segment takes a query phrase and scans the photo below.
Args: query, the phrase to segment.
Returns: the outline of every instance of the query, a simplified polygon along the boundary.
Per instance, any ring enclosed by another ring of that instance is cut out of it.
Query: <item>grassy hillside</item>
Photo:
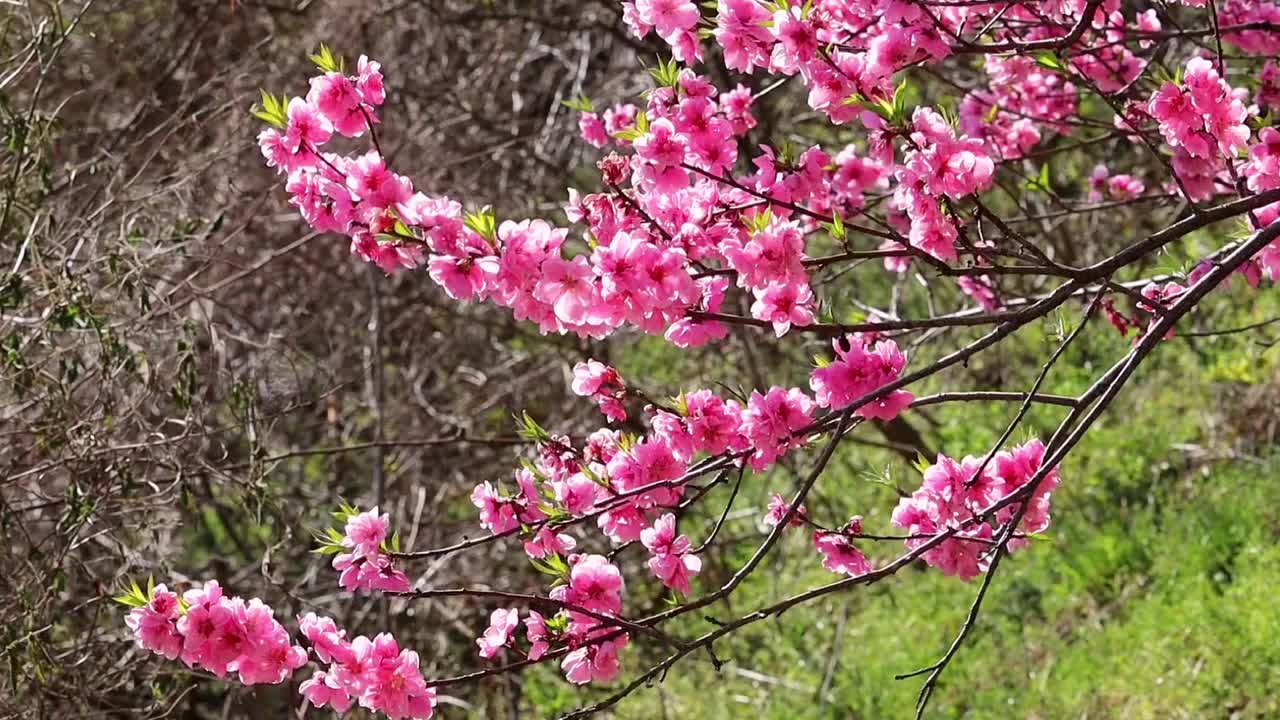
[[[1002,566],[975,631],[945,675],[927,718],[1267,718],[1280,716],[1280,645],[1274,589],[1280,581],[1280,481],[1280,456],[1270,456],[1270,438],[1258,434],[1278,355],[1255,332],[1168,341],[1064,467],[1049,535]],[[929,665],[943,653],[960,627],[977,586],[913,568],[881,584],[827,597],[759,624],[715,646],[726,666],[718,675],[702,654],[678,664],[661,685],[637,692],[614,717],[713,720],[749,717],[784,720],[911,717],[921,679],[895,680],[894,675]],[[876,447],[844,446],[810,505],[819,520],[832,525],[853,512],[866,515],[868,531],[887,530],[895,493],[885,481],[910,490],[919,483],[919,473],[900,458]],[[830,579],[803,533],[795,533],[744,587],[708,614],[726,619]],[[970,404],[913,417],[933,447],[953,455],[979,454],[989,447],[1015,409]],[[762,537],[755,521],[769,489],[790,489],[796,480],[780,471],[747,487],[725,533],[739,543],[712,557],[704,588],[744,561]],[[1006,389],[1026,386],[1037,369],[1026,364],[1060,329],[1040,326],[937,386],[998,377]],[[1047,392],[1078,392],[1128,345],[1100,321],[1054,370]],[[1274,295],[1237,287],[1213,313],[1216,328],[1262,321],[1278,311]],[[577,706],[589,696],[542,675],[534,675],[530,695],[542,717]],[[635,375],[676,379],[696,371],[657,347],[636,355]],[[1062,415],[1051,407],[1032,414],[1028,427],[1045,434]],[[661,656],[630,655],[626,669],[636,673]],[[712,626],[700,618],[680,628],[685,637],[702,633]],[[897,543],[868,551],[885,560],[901,549]],[[686,525],[697,538],[698,520]]]

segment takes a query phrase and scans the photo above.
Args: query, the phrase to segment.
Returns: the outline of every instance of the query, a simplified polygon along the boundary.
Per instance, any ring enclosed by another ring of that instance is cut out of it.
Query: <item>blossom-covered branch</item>
[[[310,703],[342,710],[355,704],[394,717],[430,717],[437,687],[556,661],[572,684],[609,683],[620,677],[627,646],[645,638],[671,653],[574,718],[609,708],[699,649],[719,668],[716,640],[806,601],[883,579],[917,561],[964,582],[983,578],[962,630],[925,674],[917,714],[976,622],[998,566],[1048,528],[1062,463],[1144,360],[1208,294],[1237,273],[1253,287],[1280,277],[1280,133],[1266,122],[1280,107],[1280,5],[1246,0],[1131,9],[1115,0],[1065,0],[1044,4],[720,0],[701,7],[690,0],[623,1],[623,22],[637,38],[657,37],[670,49],[641,104],[572,101],[583,141],[601,150],[598,191],[568,190],[563,225],[550,218],[501,219],[489,208],[425,193],[392,166],[375,135],[387,94],[380,65],[362,55],[352,68],[323,48],[305,97],[262,95],[260,147],[305,221],[316,231],[346,236],[353,254],[387,272],[418,270],[454,301],[494,303],[544,332],[600,339],[623,333],[658,334],[677,349],[713,346],[738,331],[746,341],[802,346],[816,334],[829,341],[800,386],[762,384],[737,394],[687,386],[665,401],[606,363],[591,358],[573,367],[572,392],[595,403],[605,422],[578,441],[521,413],[519,433],[534,448],[505,482],[479,477],[471,497],[485,534],[429,550],[403,551],[386,515],[345,506],[320,540],[345,590],[421,598],[459,596],[502,602],[476,641],[480,658],[500,664],[432,681],[421,676],[417,655],[386,634],[349,640],[332,620],[309,615],[298,620],[308,653],[256,601],[222,600],[214,583],[182,602],[162,586],[124,596],[141,646],[246,683],[281,681],[313,655],[319,665],[301,691]],[[821,525],[805,504],[846,437],[868,426],[900,422],[902,414],[949,402],[1017,403],[1017,410],[994,446],[922,462],[919,487],[902,493],[884,532],[868,528],[862,515]],[[842,578],[755,610],[690,640],[662,626],[731,596],[793,528],[812,527],[813,560]],[[1031,386],[1017,391],[950,390],[916,397],[922,381],[954,382],[946,372],[1082,299],[1079,324],[1062,334]],[[776,492],[761,521],[769,532],[727,580],[705,589],[703,552],[716,541],[745,476],[791,467],[805,447],[823,445],[791,493]],[[513,538],[550,586],[544,594],[499,588],[415,588],[412,564]],[[1078,396],[1042,392],[1055,364],[1098,314],[1135,341],[1128,353]],[[775,98],[751,76],[791,77],[822,126],[822,141],[803,147],[760,133],[757,106]],[[1190,272],[1151,274],[1151,256],[1225,220],[1241,224],[1235,241],[1218,241]],[[1064,414],[1053,436],[1008,445],[1034,403]],[[1116,219],[1096,237],[1053,243],[1052,221],[1073,215]],[[685,518],[737,475],[711,532],[699,534]],[[660,586],[670,608],[623,613],[628,583]],[[887,272],[894,292],[877,298],[838,278]],[[718,87],[702,68],[715,63],[744,79],[734,87]],[[1057,157],[1086,162],[1077,178],[1057,174]],[[904,543],[897,557],[875,557],[884,542]],[[623,549],[647,554],[629,575]],[[1151,216],[1139,224],[1130,212],[1140,203]]]

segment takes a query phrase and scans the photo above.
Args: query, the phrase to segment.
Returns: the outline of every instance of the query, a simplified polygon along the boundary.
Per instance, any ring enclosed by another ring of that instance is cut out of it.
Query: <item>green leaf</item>
[[[680,394],[670,399],[671,406],[682,416],[687,416],[689,412],[687,398],[683,390]]]
[[[393,230],[396,236],[403,237],[417,237],[408,226],[398,219],[394,225]]]
[[[643,111],[639,111],[636,116],[635,122],[630,126],[612,134],[616,139],[628,142],[633,142],[648,133],[649,125],[647,114]]]
[[[1054,51],[1046,51],[1036,56],[1036,61],[1038,65],[1053,70],[1061,72],[1066,69]]]
[[[753,234],[766,230],[773,221],[771,208],[766,208],[749,216],[745,216],[749,232]]]
[[[904,77],[903,79],[895,88],[892,104],[892,113],[895,121],[904,121],[906,118],[906,97],[910,88],[909,79]]]
[[[597,475],[588,465],[584,464],[578,469],[583,475],[593,482],[605,488],[610,488],[611,486],[609,478]]]
[[[547,477],[536,465],[526,458],[520,458],[519,462],[522,468],[532,474],[537,481],[545,483],[548,479]],[[548,487],[543,489],[547,491],[551,491]],[[516,422],[519,422],[518,417]]]
[[[335,56],[327,45],[321,42],[318,53],[309,55],[308,59],[312,61],[317,67],[326,72],[342,72],[344,63],[340,57]]]
[[[922,474],[931,467],[933,463],[926,458],[922,454],[918,453],[913,465],[921,474]]]
[[[129,584],[123,588],[124,592],[114,597],[113,601],[129,607],[144,607],[149,603],[154,591],[154,583],[153,579],[149,580],[148,585],[148,592],[144,593],[135,580],[130,579]]]
[[[1050,168],[1047,162],[1041,167],[1038,177],[1026,183],[1024,189],[1031,192],[1051,192]]]
[[[339,509],[330,514],[339,521],[345,523],[351,517],[359,514],[361,510],[349,504],[344,500],[340,500]]]
[[[569,572],[569,567],[565,560],[558,554],[553,554],[545,558],[547,565],[560,575],[567,576]]]
[[[496,216],[491,206],[484,206],[478,210],[464,214],[464,225],[483,238],[491,245],[496,244],[496,233],[497,229]]]
[[[278,98],[264,90],[260,90],[261,98],[260,104],[255,104],[250,108],[250,112],[253,116],[270,124],[278,129],[284,129],[288,123],[287,109],[288,101],[283,95]]]
[[[561,101],[562,105],[569,109],[584,113],[594,112],[594,107],[592,102],[586,95],[581,95],[572,100]]]
[[[560,573],[548,564],[535,558],[530,558],[531,564],[541,573],[554,576],[559,577]]]
[[[130,607],[143,607],[146,605],[146,601],[141,600],[130,594],[123,594],[112,598],[114,602]]]
[[[517,434],[524,439],[535,442],[542,443],[549,441],[551,438],[548,432],[544,429],[531,417],[527,411],[523,411],[521,415],[515,417],[517,428]]]
[[[847,232],[841,215],[837,210],[833,214],[833,219],[831,223],[825,223],[821,226],[835,239],[843,243],[847,238]]]
[[[545,503],[541,503],[537,506],[549,520],[553,521],[569,517],[569,513],[561,508]]]
[[[659,87],[669,87],[674,88],[678,86],[680,69],[679,65],[675,60],[665,61],[659,57],[657,68],[649,68],[649,73]]]

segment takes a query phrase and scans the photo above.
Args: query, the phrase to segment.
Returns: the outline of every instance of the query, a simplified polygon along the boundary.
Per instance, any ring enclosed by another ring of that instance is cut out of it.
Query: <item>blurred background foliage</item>
[[[297,95],[311,72],[304,57],[322,40],[352,58],[364,51],[383,63],[390,87],[382,143],[422,190],[494,205],[502,218],[559,212],[566,186],[595,187],[594,152],[575,140],[576,119],[560,102],[586,93],[600,104],[637,99],[657,49],[625,36],[613,0],[8,2],[0,21],[0,213],[0,437],[0,524],[8,550],[0,556],[0,717],[277,718],[300,714],[295,685],[246,691],[134,650],[110,596],[125,576],[181,583],[212,577],[287,614],[328,612],[363,634],[389,629],[422,653],[429,677],[480,666],[472,644],[492,607],[461,601],[350,601],[310,542],[340,498],[389,510],[409,550],[435,547],[479,531],[468,495],[477,482],[507,477],[522,451],[510,415],[526,409],[548,429],[580,435],[600,424],[592,406],[567,392],[571,365],[590,356],[612,364],[656,398],[704,386],[731,393],[804,381],[821,341],[774,338],[745,327],[714,348],[680,353],[657,338],[623,336],[605,344],[538,335],[500,310],[450,302],[419,274],[385,276],[351,259],[341,239],[307,234],[252,143],[257,128],[245,112],[260,86]],[[1117,404],[1064,466],[1050,533],[1004,567],[969,644],[948,671],[929,715],[942,718],[1266,718],[1279,716],[1280,656],[1274,589],[1280,577],[1280,486],[1276,482],[1277,327],[1198,338],[1197,331],[1249,326],[1280,314],[1280,299],[1235,282],[1151,358]],[[936,660],[959,628],[976,587],[914,569],[883,584],[822,598],[718,644],[723,670],[693,657],[613,712],[619,718],[896,718],[910,715],[919,681],[893,678]],[[861,430],[843,445],[808,506],[828,526],[862,513],[871,532],[885,529],[898,492],[918,484],[917,454],[983,454],[1017,408],[955,403],[911,413],[901,422]],[[443,718],[551,717],[602,693],[565,685],[554,667],[444,689]],[[917,392],[1027,388],[1055,343],[1081,319],[1083,306],[1075,305],[918,388]],[[789,465],[746,481],[695,588],[720,584],[757,546],[767,495],[794,487],[804,454]],[[727,618],[829,579],[804,532],[794,532],[740,590],[703,614]],[[435,588],[478,583],[537,593],[544,582],[510,545],[411,566],[411,577]],[[1129,343],[1098,318],[1055,368],[1043,391],[1078,393]],[[834,152],[855,136],[817,124],[798,94],[782,87],[761,110],[760,143],[821,141]],[[854,317],[858,300],[882,305],[910,282],[869,267],[822,277],[832,317]],[[1100,248],[1096,217],[1029,219],[1061,256],[1084,262]],[[1043,204],[1082,196],[1095,149],[1061,155]],[[1177,271],[1224,238],[1222,228],[1194,237],[1140,271]],[[628,549],[629,612],[638,615],[666,601]],[[727,499],[722,489],[681,522],[696,543],[709,532]],[[1136,205],[1105,226],[1139,237],[1165,218]],[[973,336],[955,328],[911,349],[920,363]],[[1035,407],[1022,434],[1051,430],[1061,410]],[[634,643],[623,671],[645,668],[662,650]],[[944,309],[962,303],[955,289],[939,288],[928,299]],[[927,311],[919,293],[904,296],[902,315]],[[929,78],[913,77],[913,102],[929,97]],[[702,616],[674,629],[690,635],[710,627]],[[712,73],[722,88],[745,79]]]

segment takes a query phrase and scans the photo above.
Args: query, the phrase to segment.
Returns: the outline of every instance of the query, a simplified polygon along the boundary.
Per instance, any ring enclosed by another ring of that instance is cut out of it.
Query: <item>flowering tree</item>
[[[672,57],[651,70],[654,86],[639,104],[574,101],[583,141],[602,149],[599,189],[569,192],[564,225],[552,219],[499,220],[492,211],[421,192],[392,166],[377,137],[386,95],[381,66],[363,55],[352,67],[324,47],[313,58],[320,71],[303,97],[262,96],[259,146],[311,228],[349,237],[353,254],[387,272],[421,270],[457,302],[493,302],[545,332],[601,339],[616,333],[655,333],[679,349],[722,342],[736,325],[765,343],[830,342],[802,387],[757,387],[739,395],[692,387],[664,400],[595,359],[576,366],[571,390],[599,406],[605,425],[582,439],[547,429],[523,413],[519,430],[538,449],[504,482],[480,481],[472,494],[484,535],[426,551],[403,552],[388,515],[344,505],[320,542],[345,591],[417,597],[465,596],[501,604],[475,642],[485,665],[444,678],[424,678],[417,654],[386,634],[351,637],[331,617],[298,617],[296,639],[260,601],[226,597],[213,579],[179,596],[162,585],[131,588],[123,597],[138,644],[171,659],[249,684],[278,683],[309,662],[317,665],[300,689],[307,702],[341,711],[356,705],[396,718],[432,716],[438,687],[556,662],[569,683],[619,683],[612,695],[568,715],[579,718],[611,706],[697,652],[719,666],[714,644],[731,633],[824,595],[877,582],[918,561],[961,581],[979,581],[966,623],[936,663],[901,677],[923,676],[917,716],[975,623],[1001,562],[1048,528],[1059,467],[1148,356],[1207,295],[1239,273],[1253,287],[1280,275],[1280,132],[1266,123],[1279,104],[1280,5],[1261,0],[1185,0],[1179,5],[1094,0],[917,2],[886,0],[791,2],[639,0],[622,4],[630,32],[664,41]],[[894,507],[889,528],[866,528],[860,516],[824,525],[804,504],[845,436],[927,405],[984,401],[1012,415],[996,445],[924,463],[922,483]],[[813,534],[814,558],[835,577],[687,637],[671,632],[672,622],[728,597],[796,527]],[[747,473],[762,473],[813,445],[817,449],[798,486],[778,489],[763,519],[769,533],[723,585],[704,587],[697,578]],[[411,582],[411,565],[493,543],[506,543],[552,580],[543,595],[482,588],[430,588]],[[1028,388],[972,391],[946,373],[1040,319],[1078,312]],[[1080,395],[1052,395],[1040,389],[1066,348],[1100,315],[1134,343]],[[1150,259],[1199,230],[1229,221],[1240,227],[1186,272],[1152,272]],[[812,115],[786,124],[786,139],[757,134],[757,118],[783,83],[803,86]],[[1052,435],[1015,445],[1010,440],[1034,403],[1059,407],[1063,417]],[[628,610],[626,587],[647,577],[669,589],[670,607],[643,615]],[[846,297],[832,279],[841,273],[890,273],[892,294]],[[679,520],[695,505],[716,507],[720,520],[704,538],[682,533]],[[629,645],[644,642],[666,654],[648,667],[626,667]],[[954,390],[925,395],[912,390],[935,375],[956,383]],[[1061,236],[1066,223],[1090,230],[1088,238]],[[625,550],[645,556],[624,578]],[[979,334],[948,346],[962,327]],[[732,88],[710,78],[739,78]]]

